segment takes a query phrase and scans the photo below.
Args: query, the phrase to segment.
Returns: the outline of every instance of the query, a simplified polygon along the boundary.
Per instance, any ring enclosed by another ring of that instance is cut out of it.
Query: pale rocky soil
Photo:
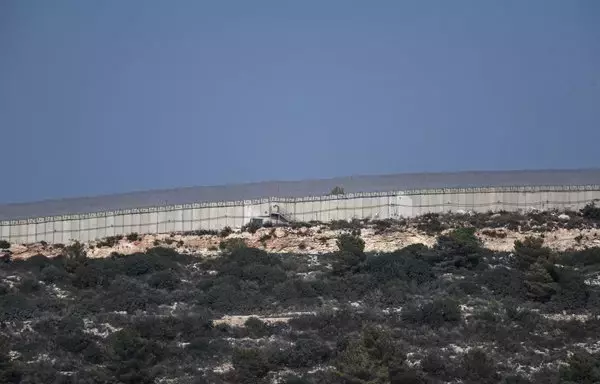
[[[160,246],[174,248],[180,253],[197,254],[205,256],[215,256],[221,253],[218,249],[221,241],[236,238],[242,238],[248,246],[264,249],[270,252],[305,254],[322,254],[337,251],[336,237],[345,230],[331,230],[322,225],[309,228],[292,229],[287,227],[269,228],[261,228],[254,235],[247,232],[235,232],[225,238],[213,235],[200,236],[176,234],[156,234],[141,235],[139,241],[129,241],[124,238],[114,247],[96,247],[97,241],[86,243],[88,257],[97,258],[107,257],[114,252],[126,255],[147,250],[156,246],[154,242],[159,241]],[[529,236],[544,236],[544,244],[554,250],[561,251],[572,249],[582,249],[588,247],[600,246],[600,229],[566,229],[562,228],[542,233],[527,231],[518,232],[505,229],[494,229],[496,233],[503,232],[507,236],[502,238],[485,235],[486,229],[477,230],[477,235],[488,249],[499,251],[509,251],[513,250],[515,240],[519,240]],[[412,244],[435,245],[436,236],[428,235],[414,228],[407,227],[400,229],[389,229],[379,234],[372,228],[363,228],[360,235],[365,242],[365,252],[387,252],[396,250]],[[62,248],[37,243],[26,245],[15,244],[11,246],[12,258],[26,258],[40,254],[50,257],[59,255],[63,252]]]

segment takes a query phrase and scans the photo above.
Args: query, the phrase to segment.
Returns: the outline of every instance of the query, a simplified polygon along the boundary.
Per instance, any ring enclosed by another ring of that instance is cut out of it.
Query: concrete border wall
[[[299,198],[279,198],[275,197],[253,200],[175,205],[71,215],[33,218],[0,222],[0,238],[13,243],[30,243],[44,241],[51,243],[67,243],[73,240],[85,241],[134,232],[143,233],[164,233],[205,229],[218,230],[227,226],[237,228],[247,223],[252,217],[261,216],[273,212],[275,206],[296,221],[316,221],[347,220],[354,218],[389,218],[412,217],[431,212],[439,213],[460,210],[480,212],[503,210],[513,211],[533,208],[543,210],[555,209],[564,210],[578,210],[591,201],[600,200],[600,185],[595,185],[573,186],[460,188],[413,190],[349,194],[341,196],[319,196]]]

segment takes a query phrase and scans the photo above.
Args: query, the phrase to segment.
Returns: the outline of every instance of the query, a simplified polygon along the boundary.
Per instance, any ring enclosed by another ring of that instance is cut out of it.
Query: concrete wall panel
[[[205,229],[209,229],[210,224],[209,215],[209,210],[208,206],[203,208],[195,208],[194,211],[194,217],[195,221],[194,221],[200,228]]]
[[[546,209],[569,209],[578,210],[593,199],[600,199],[600,190],[587,190],[583,188],[566,188],[562,190],[558,187],[553,190],[541,190],[517,188],[462,190],[450,190],[446,193],[412,191],[405,195],[392,193],[381,196],[360,195],[338,199],[327,197],[306,199],[247,201],[243,204],[216,204],[211,206],[140,213],[119,213],[115,215],[86,218],[74,217],[68,220],[57,217],[55,221],[21,223],[14,221],[9,224],[0,226],[0,237],[15,243],[28,243],[42,240],[55,243],[67,243],[74,239],[85,241],[134,232],[143,233],[162,233],[203,229],[219,230],[226,226],[239,227],[248,222],[253,216],[262,216],[271,211],[274,205],[279,205],[297,221],[312,221],[349,220],[353,218],[363,218],[412,217],[429,212],[442,212],[462,210],[472,210],[478,212],[505,210],[525,210],[529,208]]]
[[[36,240],[36,225],[35,223],[33,224],[28,224],[27,227],[27,234],[25,242],[28,243],[34,243]]]
[[[105,233],[105,237],[112,236],[116,235],[115,234],[115,217],[114,215],[110,215],[105,217],[105,226],[106,228]]]

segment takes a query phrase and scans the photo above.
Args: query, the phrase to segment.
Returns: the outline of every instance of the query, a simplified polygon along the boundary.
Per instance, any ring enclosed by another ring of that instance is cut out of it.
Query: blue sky
[[[53,1],[5,0],[0,2],[0,142],[2,146],[2,181],[0,203],[185,186],[401,172],[600,167],[600,4],[597,0],[409,1],[304,0],[300,1],[118,1]]]

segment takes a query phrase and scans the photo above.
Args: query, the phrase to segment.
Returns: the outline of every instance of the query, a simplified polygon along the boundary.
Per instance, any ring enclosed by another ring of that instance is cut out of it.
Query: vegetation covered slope
[[[77,243],[65,248],[60,257],[35,256],[24,260],[6,258],[0,267],[0,383],[495,383],[594,383],[600,381],[600,280],[600,247],[561,252],[547,248],[541,235],[517,241],[510,253],[485,249],[472,226],[463,226],[440,234],[433,246],[414,244],[392,252],[366,254],[359,228],[346,228],[336,239],[337,251],[318,255],[281,255],[246,246],[242,241],[224,241],[220,257],[205,258],[181,254],[170,248],[155,247],[146,252],[95,259],[87,257],[84,247]]]

